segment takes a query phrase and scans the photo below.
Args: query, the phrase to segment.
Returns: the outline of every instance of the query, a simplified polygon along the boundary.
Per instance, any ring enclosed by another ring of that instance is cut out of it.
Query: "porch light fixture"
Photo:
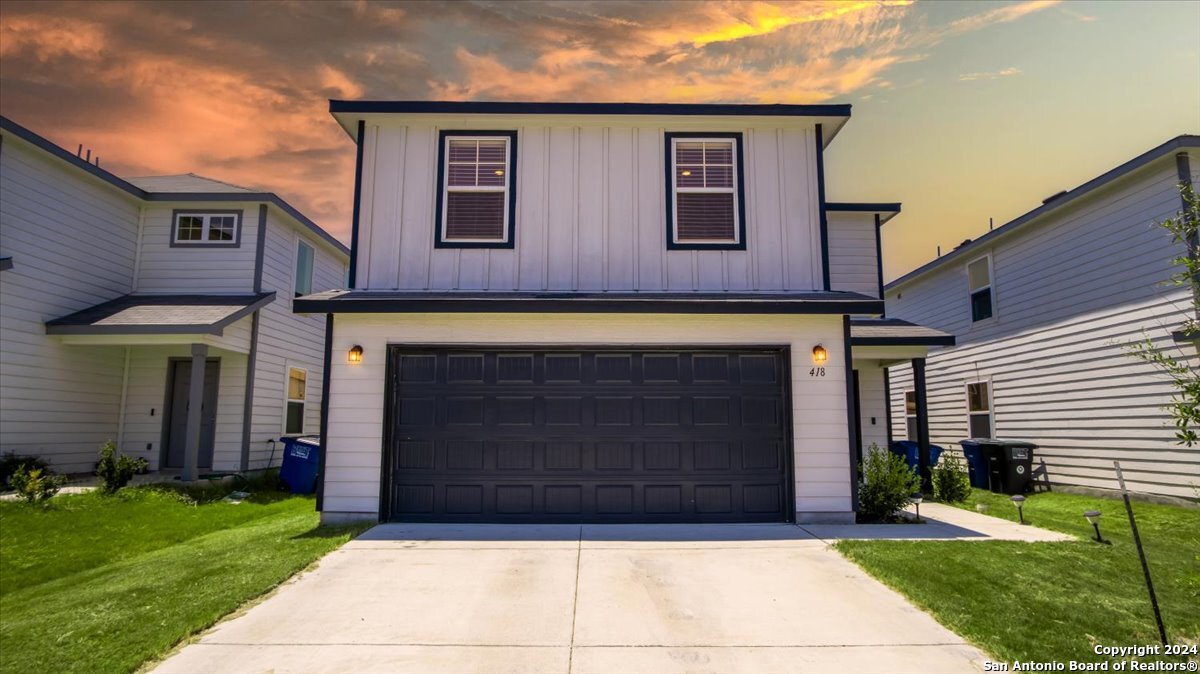
[[[914,504],[916,512],[916,523],[921,521],[919,509],[920,504],[923,502],[923,494],[919,493],[915,493],[910,497],[910,501]]]
[[[1027,524],[1023,518],[1023,505],[1026,499],[1021,495],[1015,495],[1011,497],[1011,501],[1018,510],[1019,522],[1021,525]]]
[[[817,344],[819,345],[814,346],[812,351],[814,363],[820,365],[826,363],[828,359],[828,353],[824,346]]]
[[[1101,512],[1096,510],[1086,510],[1083,514],[1086,520],[1093,526],[1095,533],[1095,541],[1103,543],[1104,541],[1100,533],[1099,526],[1099,522],[1101,518]]]
[[[348,352],[348,362],[353,363],[358,363],[362,362],[364,349],[359,345],[353,345]]]

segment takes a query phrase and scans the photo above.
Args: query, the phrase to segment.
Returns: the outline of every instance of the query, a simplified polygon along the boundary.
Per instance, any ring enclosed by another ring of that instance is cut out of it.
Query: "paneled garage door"
[[[773,522],[791,519],[787,355],[783,349],[696,350],[692,351],[626,350],[415,349],[393,346],[389,350],[384,469],[386,478],[383,509],[389,519],[403,521],[520,522]]]

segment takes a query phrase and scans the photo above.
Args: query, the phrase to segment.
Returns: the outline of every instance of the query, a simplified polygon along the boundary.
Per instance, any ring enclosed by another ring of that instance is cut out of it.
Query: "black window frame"
[[[691,131],[687,132],[664,132],[665,196],[666,223],[665,231],[667,250],[746,250],[745,182],[744,137],[743,132],[712,132]],[[738,220],[736,224],[737,242],[720,242],[698,243],[676,241],[675,204],[676,195],[674,185],[675,163],[674,140],[679,139],[732,139],[734,143],[735,170],[736,178],[735,192],[737,203],[735,214]]]
[[[438,135],[438,157],[434,230],[434,247],[450,249],[515,249],[517,183],[516,179],[518,150],[518,132],[514,130],[479,130],[441,129]],[[445,239],[443,226],[446,192],[447,145],[449,139],[457,137],[504,137],[508,139],[509,147],[508,161],[506,172],[508,199],[508,218],[506,240],[500,241],[458,241]]]
[[[170,238],[168,243],[170,248],[240,248],[243,226],[243,210],[239,209],[172,209]],[[200,240],[194,241],[186,240],[182,241],[178,240],[179,226],[179,220],[181,216],[225,216],[233,215],[235,219],[234,237],[232,241],[224,241]]]

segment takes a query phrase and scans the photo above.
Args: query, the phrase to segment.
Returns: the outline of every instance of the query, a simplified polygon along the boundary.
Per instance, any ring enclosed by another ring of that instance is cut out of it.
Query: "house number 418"
[[[825,367],[812,367],[809,373],[811,377],[825,377]]]

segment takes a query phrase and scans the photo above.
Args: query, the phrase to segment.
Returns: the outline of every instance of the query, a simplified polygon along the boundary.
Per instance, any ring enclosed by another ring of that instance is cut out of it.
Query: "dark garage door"
[[[395,346],[389,350],[384,472],[388,479],[382,507],[389,519],[403,521],[519,522],[773,522],[791,519],[786,352],[762,349],[689,351],[621,350],[556,351],[411,349]]]

